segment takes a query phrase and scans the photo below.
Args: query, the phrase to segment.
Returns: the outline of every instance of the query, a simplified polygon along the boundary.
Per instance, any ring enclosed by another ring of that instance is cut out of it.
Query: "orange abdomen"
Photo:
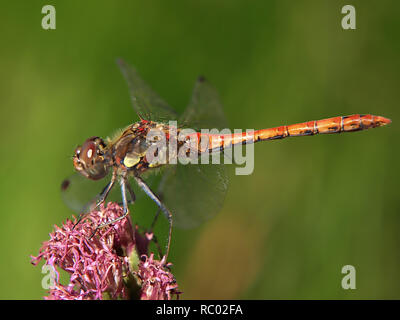
[[[306,122],[286,126],[282,126],[271,128],[258,130],[248,133],[247,132],[222,135],[216,134],[208,134],[210,135],[199,134],[199,138],[205,138],[209,140],[208,147],[200,152],[210,152],[227,148],[233,145],[251,143],[267,140],[282,139],[288,137],[305,136],[319,134],[327,134],[358,131],[382,126],[391,123],[391,120],[380,116],[369,115],[357,115],[346,116],[342,116]]]

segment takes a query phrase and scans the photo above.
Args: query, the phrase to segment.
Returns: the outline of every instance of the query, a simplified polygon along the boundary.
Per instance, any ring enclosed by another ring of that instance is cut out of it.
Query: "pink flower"
[[[96,226],[116,218],[123,214],[123,209],[115,203],[109,203],[105,209],[102,205],[99,210],[90,212],[86,218],[74,227],[77,220],[74,216],[73,221],[68,219],[61,227],[55,226],[55,230],[50,235],[50,240],[43,243],[37,257],[31,257],[31,262],[36,266],[41,259],[45,259],[45,264],[51,266],[55,272],[54,284],[50,289],[49,294],[45,299],[68,300],[73,299],[131,299],[138,297],[145,299],[156,299],[160,298],[167,299],[179,294],[175,280],[164,261],[153,260],[153,253],[148,259],[146,255],[152,235],[148,234],[143,236],[138,232],[137,228],[133,229],[130,216],[98,230],[95,235],[91,237]],[[70,274],[69,284],[65,285],[60,283],[58,267]],[[150,290],[150,283],[157,283],[151,291],[151,297],[144,292]],[[139,261],[139,254],[145,262]],[[141,249],[137,253],[137,248]]]
[[[139,264],[139,269],[137,275],[141,282],[142,287],[140,299],[145,300],[170,300],[174,294],[178,297],[181,292],[177,289],[178,286],[173,276],[165,267],[163,261],[159,261],[155,260],[152,253],[149,258],[143,254],[142,259]],[[167,269],[169,266],[167,264]]]

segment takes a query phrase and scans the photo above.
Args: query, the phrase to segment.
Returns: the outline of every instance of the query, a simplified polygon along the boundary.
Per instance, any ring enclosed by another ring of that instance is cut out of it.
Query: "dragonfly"
[[[181,116],[160,97],[151,88],[139,75],[136,70],[122,59],[118,59],[117,63],[128,85],[132,106],[139,119],[122,130],[115,137],[104,139],[96,136],[88,139],[80,146],[76,148],[73,157],[73,165],[76,171],[75,178],[63,180],[62,188],[67,204],[73,207],[69,192],[72,181],[78,177],[92,181],[102,181],[108,177],[108,182],[90,202],[96,208],[105,203],[111,191],[116,184],[120,185],[123,213],[120,217],[97,226],[95,230],[123,219],[129,214],[128,204],[136,201],[136,193],[131,184],[132,179],[137,187],[152,199],[159,208],[156,217],[160,211],[167,217],[169,227],[164,258],[168,257],[171,244],[173,222],[179,227],[193,227],[215,215],[221,209],[228,186],[228,177],[225,164],[193,164],[183,165],[176,160],[182,154],[186,157],[188,149],[197,157],[223,152],[229,148],[239,145],[293,137],[358,131],[382,126],[392,123],[390,119],[380,116],[358,114],[347,116],[341,116],[252,131],[251,133],[204,133],[200,131],[191,132],[176,143],[178,152],[171,150],[170,145],[163,149],[165,161],[150,161],[149,152],[152,148],[160,152],[159,144],[160,140],[157,135],[150,137],[150,133],[156,130],[163,133],[166,141],[171,142],[173,138],[170,133],[175,132],[177,136],[187,128],[227,128],[226,120],[217,90],[203,77],[199,77],[194,87],[191,100]],[[161,173],[161,180],[156,191],[146,179],[146,174],[155,172],[162,167],[166,169]],[[85,206],[78,219],[78,223],[86,216]],[[176,121],[179,125],[171,125],[171,120]]]

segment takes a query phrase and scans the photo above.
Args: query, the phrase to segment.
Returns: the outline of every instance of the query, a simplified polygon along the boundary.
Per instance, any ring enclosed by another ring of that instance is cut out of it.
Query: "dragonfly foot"
[[[97,232],[99,228],[99,227],[98,225],[88,239],[89,240],[91,240]]]

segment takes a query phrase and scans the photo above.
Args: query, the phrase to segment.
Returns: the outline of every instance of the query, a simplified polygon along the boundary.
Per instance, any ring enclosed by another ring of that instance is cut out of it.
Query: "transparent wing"
[[[88,212],[96,203],[97,198],[106,186],[111,180],[111,173],[109,174],[103,179],[95,181],[88,179],[76,172],[64,180],[61,185],[61,195],[64,202],[70,209],[76,213]],[[116,182],[113,188],[106,199],[106,203],[111,201],[122,204],[122,198],[119,184]],[[130,184],[135,194],[136,201],[145,195],[132,181]],[[156,186],[158,182],[156,175],[150,175],[147,179],[148,185],[152,187]],[[127,194],[128,200],[132,200],[131,194]]]
[[[90,180],[84,177],[78,173],[74,173],[69,177],[64,180],[61,185],[61,195],[63,200],[68,207],[76,213],[86,212],[91,206],[95,204],[96,198],[101,192],[107,184],[111,179],[106,179],[106,178],[96,181]]]
[[[170,165],[164,174],[161,183],[160,188],[163,200],[167,207],[172,213],[175,226],[183,228],[193,228],[212,217],[219,212],[223,204],[227,190],[229,181],[226,166],[222,164],[211,164],[211,158],[208,164],[184,164]],[[189,105],[180,119],[179,124],[194,129],[210,129],[215,128],[219,129],[226,128],[227,124],[217,91],[201,76],[196,83],[194,88],[192,97]],[[223,159],[220,159],[220,163],[223,163]]]
[[[204,129],[222,129],[227,128],[227,123],[220,100],[218,93],[214,87],[203,77],[199,77],[194,87],[191,100],[188,106],[182,115],[178,123],[181,125],[197,130]]]
[[[156,121],[177,120],[178,117],[175,111],[150,88],[150,86],[145,83],[138,74],[136,70],[121,59],[117,59],[117,63],[128,85],[129,90],[133,107],[138,116],[142,119]]]
[[[162,186],[162,198],[168,209],[172,212],[174,225],[181,228],[193,228],[212,217],[219,212],[223,204],[228,186],[228,179],[225,167],[224,165],[208,164],[203,164],[195,165],[191,164],[185,165],[177,164],[179,165],[171,165],[166,171],[161,182]]]

